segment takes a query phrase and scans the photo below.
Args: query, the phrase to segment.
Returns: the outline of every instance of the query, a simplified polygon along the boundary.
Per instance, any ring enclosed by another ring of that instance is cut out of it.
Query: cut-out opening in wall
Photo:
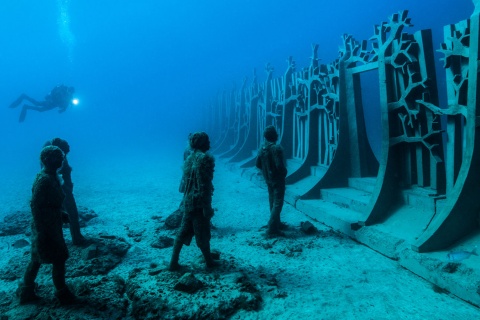
[[[379,160],[381,156],[382,129],[381,124],[381,116],[379,80],[379,77],[377,69],[365,72],[360,74],[361,88],[361,95],[366,131],[371,148],[377,160]]]

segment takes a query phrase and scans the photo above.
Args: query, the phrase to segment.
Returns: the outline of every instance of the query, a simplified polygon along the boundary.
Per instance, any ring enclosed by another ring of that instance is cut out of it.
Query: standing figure
[[[44,146],[51,145],[59,147],[65,154],[65,158],[62,166],[59,172],[61,175],[64,182],[62,188],[65,194],[64,206],[64,210],[68,213],[70,223],[69,223],[72,240],[73,245],[82,245],[86,243],[86,240],[82,234],[81,235],[79,220],[78,210],[75,199],[73,193],[73,184],[71,176],[72,169],[68,162],[67,156],[70,150],[69,145],[67,141],[60,138],[55,138],[50,141],[46,142]]]
[[[278,134],[274,126],[269,126],[265,127],[264,134],[265,141],[258,153],[256,161],[256,167],[261,169],[262,173],[267,185],[269,197],[270,211],[270,218],[268,225],[267,236],[271,237],[282,236],[285,234],[280,230],[284,226],[281,222],[280,216],[283,206],[286,186],[285,185],[285,179],[287,172],[284,156],[284,151],[282,146],[276,144],[278,138]]]
[[[19,118],[19,122],[23,122],[25,120],[27,111],[30,110],[34,110],[40,112],[51,110],[59,107],[59,113],[65,112],[68,106],[73,103],[74,87],[68,87],[64,85],[59,85],[52,89],[50,93],[46,95],[44,101],[38,101],[30,97],[25,94],[20,95],[9,107],[11,108],[15,108],[19,106],[23,100],[26,100],[33,105],[24,104]]]
[[[175,240],[172,256],[168,270],[174,271],[180,269],[179,258],[183,245],[190,245],[193,235],[205,259],[205,261],[208,269],[219,265],[211,256],[210,247],[211,232],[210,227],[210,221],[213,216],[214,211],[211,205],[214,187],[212,182],[213,178],[215,162],[213,156],[207,153],[210,148],[210,143],[208,135],[204,132],[198,132],[189,136],[189,141],[191,149],[191,153],[184,162],[183,173],[184,185],[184,196],[183,200],[184,208],[181,226]]]
[[[23,280],[17,291],[21,304],[28,303],[39,299],[35,292],[36,286],[35,280],[39,271],[41,264],[53,264],[52,277],[56,290],[56,296],[63,305],[74,301],[75,297],[68,288],[65,281],[65,263],[69,255],[68,251],[63,235],[62,224],[68,222],[68,216],[63,210],[63,202],[65,197],[61,185],[61,179],[57,172],[62,165],[64,158],[64,154],[60,148],[53,146],[48,146],[43,148],[40,155],[40,159],[43,165],[43,169],[37,175],[32,188],[32,198],[30,203],[32,215],[32,221],[31,226],[32,232],[31,239],[32,243],[31,252],[31,259],[26,269]]]

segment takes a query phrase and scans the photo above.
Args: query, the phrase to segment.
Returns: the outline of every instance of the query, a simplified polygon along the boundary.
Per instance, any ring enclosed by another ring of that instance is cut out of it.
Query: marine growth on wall
[[[359,218],[351,224],[353,229],[382,223],[393,215],[403,215],[398,206],[421,206],[418,232],[410,239],[414,250],[421,252],[443,249],[479,229],[480,196],[480,154],[478,122],[478,107],[479,14],[475,12],[470,19],[444,27],[444,42],[439,49],[433,47],[431,30],[423,30],[408,34],[411,25],[407,10],[393,15],[386,21],[375,26],[375,31],[370,40],[357,41],[350,35],[343,35],[343,45],[337,59],[327,64],[319,64],[318,45],[313,45],[310,66],[298,70],[293,58],[289,57],[285,74],[275,78],[273,66],[267,64],[265,68],[266,80],[259,81],[255,72],[250,82],[244,79],[241,88],[220,93],[210,106],[209,131],[216,140],[212,149],[221,158],[242,168],[253,168],[257,151],[262,142],[262,131],[268,125],[275,125],[279,133],[279,142],[285,149],[289,174],[287,178],[287,200],[293,204],[300,199],[319,199],[324,197],[325,190],[342,187],[351,187],[353,183],[369,184],[367,201],[360,207],[351,206]],[[446,74],[446,87],[438,88],[447,92],[448,103],[441,107],[438,96],[435,69],[436,63],[443,63]],[[367,136],[365,112],[374,105],[378,104],[377,136]],[[374,79],[375,101],[361,86],[368,84],[366,79]],[[434,50],[444,53],[443,61],[434,61]],[[373,153],[370,141],[378,141],[379,152]],[[411,219],[407,216],[397,218]]]

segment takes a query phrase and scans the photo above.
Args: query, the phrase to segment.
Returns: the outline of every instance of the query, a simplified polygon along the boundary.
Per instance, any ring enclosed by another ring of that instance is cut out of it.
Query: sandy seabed
[[[260,309],[255,311],[241,310],[232,315],[231,319],[480,319],[479,309],[445,292],[437,292],[432,284],[404,269],[395,262],[348,238],[331,231],[328,227],[312,221],[286,203],[282,213],[282,220],[289,225],[286,238],[266,240],[262,237],[263,228],[268,220],[268,196],[266,190],[240,176],[240,171],[230,171],[222,160],[217,160],[214,182],[215,190],[213,203],[216,213],[212,221],[216,228],[212,233],[211,247],[221,253],[221,257],[234,257],[238,267],[275,277],[275,288],[258,286],[263,298]],[[88,162],[77,166],[71,159],[77,204],[95,211],[99,216],[88,223],[82,232],[88,237],[95,237],[101,233],[125,238],[132,246],[122,263],[110,272],[126,278],[133,268],[147,266],[154,263],[165,267],[170,259],[171,249],[154,249],[150,245],[155,238],[155,231],[159,222],[151,217],[160,217],[164,219],[178,208],[181,198],[178,188],[181,171],[178,162],[142,158],[138,159],[119,159],[90,166]],[[0,268],[4,268],[11,258],[24,255],[30,247],[14,248],[10,246],[23,235],[2,237]],[[2,214],[17,210],[28,210],[28,192],[24,192],[18,198],[10,197],[0,201],[3,205]],[[180,263],[187,266],[201,253],[195,245],[182,249]],[[304,221],[311,221],[320,231],[315,235],[302,235],[298,227]],[[13,295],[18,282],[0,280],[0,290]],[[132,229],[143,230],[142,241],[133,241],[127,235]],[[21,314],[22,308],[33,308],[18,305],[16,300],[7,314]],[[19,180],[28,191],[31,185],[26,181],[33,181],[34,176],[24,181]],[[44,277],[38,281],[44,281],[46,286],[52,286],[51,279]],[[81,309],[76,308],[76,315],[81,317]],[[65,239],[70,239],[67,229],[65,229]]]

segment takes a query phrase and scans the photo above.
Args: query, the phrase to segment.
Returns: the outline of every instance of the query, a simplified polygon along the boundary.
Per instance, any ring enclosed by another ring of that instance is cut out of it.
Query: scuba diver
[[[59,113],[65,112],[67,108],[73,101],[73,96],[75,91],[74,87],[68,87],[64,85],[59,85],[53,88],[49,94],[45,96],[45,101],[38,101],[30,97],[25,94],[20,95],[9,107],[11,108],[15,108],[19,106],[23,100],[26,100],[33,105],[24,104],[19,118],[19,122],[23,122],[25,120],[26,114],[28,110],[34,110],[40,112],[51,110],[59,107]]]

